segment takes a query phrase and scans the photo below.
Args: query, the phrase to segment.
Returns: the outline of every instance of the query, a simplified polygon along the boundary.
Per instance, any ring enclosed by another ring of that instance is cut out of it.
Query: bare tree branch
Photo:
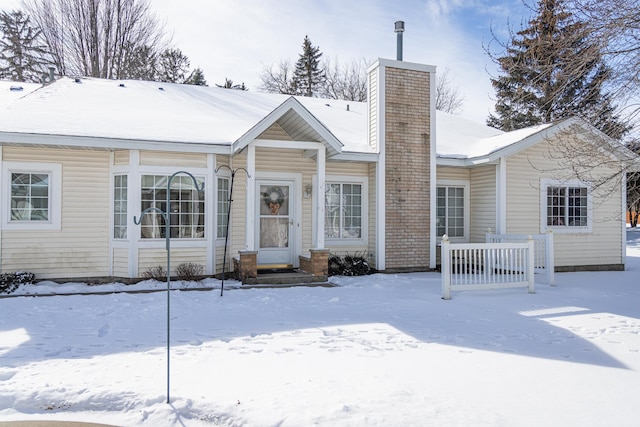
[[[463,104],[465,99],[464,95],[459,92],[459,88],[453,86],[449,75],[450,71],[448,67],[445,67],[444,70],[436,75],[436,99],[435,101],[437,110],[453,114],[457,114],[463,111]]]

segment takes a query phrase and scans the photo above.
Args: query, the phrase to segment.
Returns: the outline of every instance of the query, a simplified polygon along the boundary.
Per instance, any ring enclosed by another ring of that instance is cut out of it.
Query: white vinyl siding
[[[497,230],[496,225],[496,209],[497,205],[496,194],[496,167],[492,165],[470,169],[470,175],[471,179],[470,186],[470,242],[484,242],[487,230],[490,229],[494,232]]]
[[[34,163],[58,163],[61,168],[61,206],[60,228],[51,230],[4,230],[2,237],[2,267],[4,271],[28,270],[34,272],[38,279],[85,277],[89,274],[93,276],[109,276],[110,202],[110,193],[111,181],[109,171],[110,155],[108,151],[92,151],[86,150],[3,147],[3,161]]]
[[[113,267],[113,276],[120,277],[128,277],[129,273],[128,262],[129,264],[129,252],[127,248],[114,248],[112,254],[113,252],[113,259],[112,263]]]
[[[291,136],[288,134],[286,132],[278,123],[275,123],[262,133],[257,139],[278,140],[292,140]]]
[[[130,155],[130,151],[128,150],[118,150],[114,151],[114,157],[113,164],[119,166],[125,166],[129,164]]]
[[[378,128],[379,124],[378,109],[378,75],[377,70],[369,73],[369,92],[368,96],[369,116],[369,144],[374,150],[378,151]]]
[[[172,247],[171,252],[171,274],[175,274],[176,268],[183,263],[193,263],[206,266],[206,248],[176,248]],[[152,268],[160,266],[166,270],[167,260],[167,253],[165,249],[153,249],[148,248],[139,250],[138,261],[138,277],[143,277],[145,272]]]
[[[140,165],[145,166],[162,166],[186,168],[190,169],[197,168],[207,168],[207,155],[196,153],[149,151],[140,151]]]
[[[546,218],[542,218],[541,187],[541,180],[555,178],[553,171],[557,171],[557,163],[549,154],[552,150],[549,145],[554,141],[540,143],[507,159],[507,233],[520,234],[545,232],[547,227],[541,227],[542,223],[546,224]],[[622,198],[621,191],[607,194],[598,194],[598,201],[593,203],[592,212],[592,226],[590,232],[574,233],[570,231],[563,233],[554,233],[555,266],[582,266],[622,263],[622,244],[619,218],[621,214]]]

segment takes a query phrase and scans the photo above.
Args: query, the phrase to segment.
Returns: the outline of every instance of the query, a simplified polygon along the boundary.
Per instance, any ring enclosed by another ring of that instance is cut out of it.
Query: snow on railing
[[[526,243],[487,243],[451,244],[447,236],[443,235],[441,248],[442,290],[442,299],[451,299],[451,290],[481,290],[520,287],[527,287],[529,293],[535,293],[534,276],[534,241],[531,237]]]
[[[534,241],[535,249],[534,270],[536,273],[545,274],[547,284],[555,286],[555,279],[554,272],[555,268],[554,261],[554,245],[553,232],[549,229],[546,233],[542,234],[527,235],[523,234],[497,234],[491,233],[491,229],[488,229],[486,236],[486,243],[526,242],[531,237]]]

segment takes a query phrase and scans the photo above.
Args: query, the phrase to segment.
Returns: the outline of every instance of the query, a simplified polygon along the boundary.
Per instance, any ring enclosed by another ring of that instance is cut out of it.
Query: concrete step
[[[326,276],[316,276],[300,271],[291,271],[289,272],[265,272],[259,273],[257,278],[247,278],[243,283],[243,287],[251,286],[264,285],[268,286],[281,285],[289,286],[294,285],[309,285],[324,286],[329,285]]]

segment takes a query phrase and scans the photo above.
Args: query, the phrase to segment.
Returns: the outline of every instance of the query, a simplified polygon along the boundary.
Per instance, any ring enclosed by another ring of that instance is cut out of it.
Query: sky
[[[167,348],[167,292],[127,293],[123,290],[163,289],[166,284],[147,280],[136,285],[39,282],[34,285],[21,285],[15,295],[41,295],[0,298],[0,423],[21,420],[83,421],[126,426],[202,427],[209,426],[397,426],[494,427],[499,426],[636,427],[640,418],[640,323],[640,228],[628,229],[626,271],[557,273],[554,288],[537,279],[534,295],[523,288],[475,291],[452,291],[452,300],[441,300],[441,273],[431,272],[329,278],[337,287],[310,287],[238,289],[238,282],[226,280],[224,297],[217,291],[172,291],[170,299],[170,340]],[[220,281],[208,278],[202,284],[173,282],[173,287],[198,286],[220,289]],[[84,292],[107,292],[91,296]]]
[[[441,71],[448,68],[452,84],[465,97],[461,116],[484,123],[494,104],[489,72],[495,73],[495,68],[482,47],[492,41],[491,29],[504,41],[508,39],[508,23],[517,28],[529,13],[520,0],[407,0],[400,1],[376,0],[322,0],[310,1],[288,0],[151,0],[151,8],[172,36],[173,45],[190,58],[191,68],[201,67],[209,85],[223,84],[226,78],[246,85],[251,90],[258,90],[262,69],[286,59],[294,63],[302,49],[302,43],[306,34],[330,62],[347,63],[361,59],[372,60],[379,58],[396,59],[396,36],[393,23],[400,20],[406,22],[403,37],[403,61],[434,65]],[[0,11],[18,7],[20,0],[0,0]]]

